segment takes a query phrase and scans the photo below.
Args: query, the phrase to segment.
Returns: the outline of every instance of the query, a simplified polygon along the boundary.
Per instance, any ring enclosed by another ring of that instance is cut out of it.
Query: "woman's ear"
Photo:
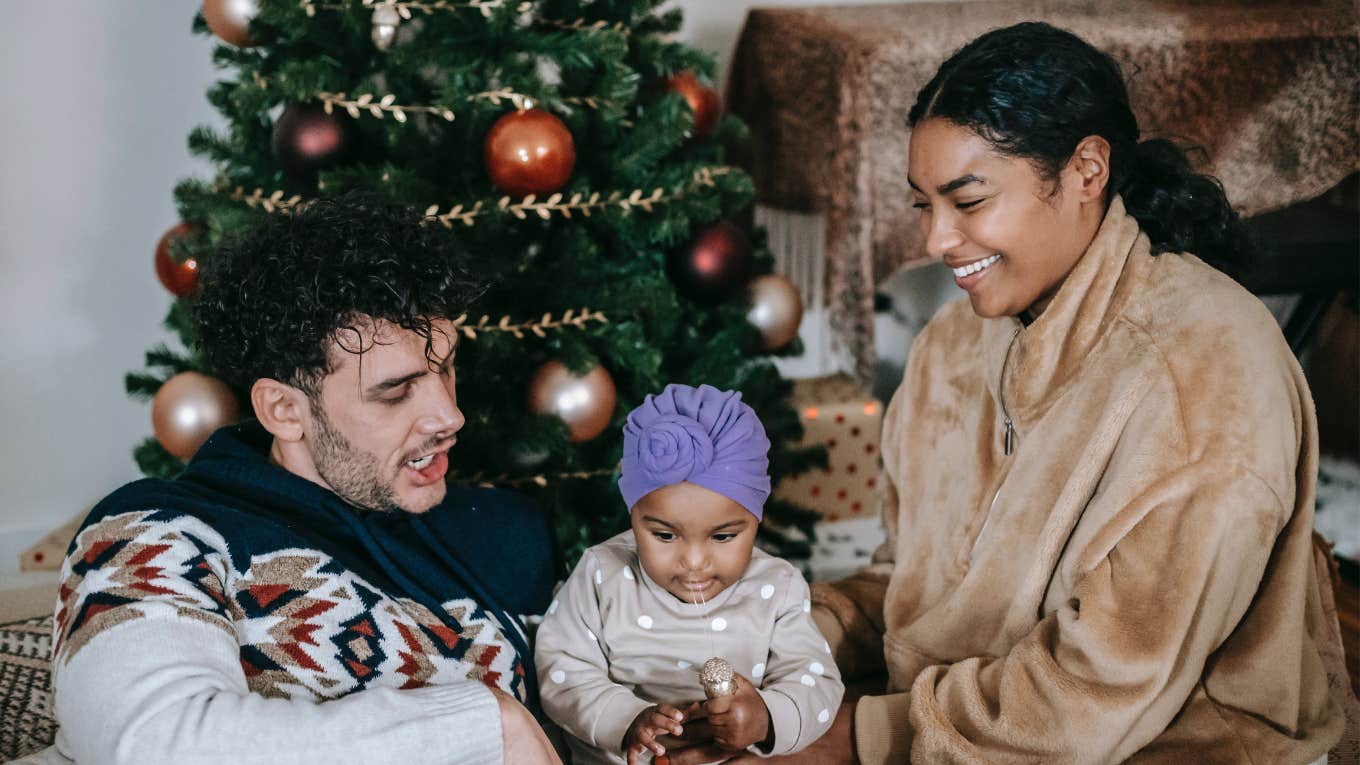
[[[1110,161],[1111,147],[1107,140],[1100,136],[1092,135],[1084,138],[1079,142],[1069,161],[1068,168],[1077,180],[1079,197],[1083,201],[1104,203],[1106,190],[1110,181]]]
[[[293,442],[300,441],[305,433],[304,420],[310,413],[305,393],[295,387],[270,378],[260,378],[252,385],[250,397],[256,417],[263,427],[278,440]]]

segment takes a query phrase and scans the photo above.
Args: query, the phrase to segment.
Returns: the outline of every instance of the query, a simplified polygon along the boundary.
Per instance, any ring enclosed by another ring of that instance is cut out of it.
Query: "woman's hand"
[[[635,765],[639,756],[646,750],[651,750],[655,756],[659,757],[665,754],[667,748],[656,738],[666,735],[677,737],[682,735],[683,731],[682,723],[685,719],[685,714],[670,704],[663,703],[646,708],[637,715],[625,734],[622,745],[627,758],[628,765]]]

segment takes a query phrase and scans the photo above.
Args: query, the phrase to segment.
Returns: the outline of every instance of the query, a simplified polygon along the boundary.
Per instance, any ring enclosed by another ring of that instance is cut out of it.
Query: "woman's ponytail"
[[[1124,164],[1123,172],[1113,179],[1114,191],[1121,195],[1127,212],[1136,219],[1151,241],[1153,253],[1184,252],[1193,254],[1221,270],[1238,275],[1248,253],[1248,243],[1238,214],[1231,206],[1221,185],[1215,178],[1195,172],[1185,151],[1167,139],[1152,139],[1138,143],[1133,149],[1132,161]]]

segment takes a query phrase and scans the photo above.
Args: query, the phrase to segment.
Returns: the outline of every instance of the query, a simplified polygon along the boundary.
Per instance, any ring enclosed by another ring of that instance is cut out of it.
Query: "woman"
[[[813,591],[818,620],[847,679],[887,669],[888,693],[845,705],[830,733],[806,752],[809,762],[1042,763],[1309,763],[1324,755],[1343,730],[1338,699],[1330,698],[1322,654],[1339,651],[1320,606],[1311,545],[1317,450],[1312,403],[1302,374],[1271,315],[1260,302],[1211,265],[1229,266],[1244,251],[1238,221],[1216,181],[1191,173],[1183,153],[1166,141],[1141,141],[1117,63],[1068,32],[1028,22],[985,34],[952,56],[924,88],[911,112],[910,181],[932,253],[952,268],[968,299],[945,307],[918,338],[884,424],[886,542],[867,572]]]

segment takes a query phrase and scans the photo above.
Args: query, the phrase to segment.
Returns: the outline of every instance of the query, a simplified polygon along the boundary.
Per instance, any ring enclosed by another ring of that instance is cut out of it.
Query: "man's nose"
[[[932,258],[941,259],[951,250],[960,247],[964,242],[964,238],[957,228],[954,216],[946,214],[931,215],[926,244],[928,253]]]
[[[442,438],[450,437],[459,431],[465,423],[465,418],[456,401],[456,393],[438,386],[429,399],[417,427],[422,434],[437,435]]]

